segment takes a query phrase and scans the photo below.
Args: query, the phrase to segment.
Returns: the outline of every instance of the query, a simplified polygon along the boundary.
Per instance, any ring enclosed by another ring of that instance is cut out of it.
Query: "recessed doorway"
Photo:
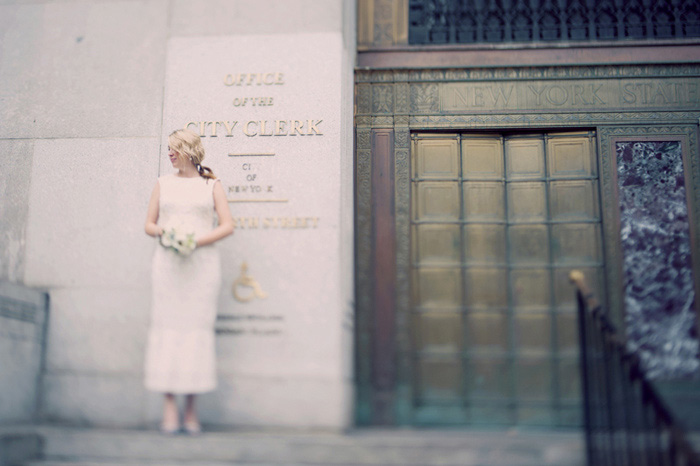
[[[602,283],[603,259],[595,133],[591,131],[567,132],[523,133],[412,133],[411,160],[411,257],[410,274],[411,386],[414,424],[579,426],[581,422],[577,330],[573,293],[567,278],[570,269],[583,269],[591,283]]]

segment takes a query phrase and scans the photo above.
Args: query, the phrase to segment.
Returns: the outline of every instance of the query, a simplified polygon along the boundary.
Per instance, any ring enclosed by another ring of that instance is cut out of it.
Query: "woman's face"
[[[184,168],[183,163],[183,158],[173,149],[169,146],[168,147],[168,155],[172,165],[174,168],[179,169]]]

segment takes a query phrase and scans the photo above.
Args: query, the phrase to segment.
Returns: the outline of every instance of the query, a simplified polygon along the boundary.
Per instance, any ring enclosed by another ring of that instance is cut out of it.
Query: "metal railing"
[[[652,384],[644,375],[637,355],[628,351],[624,334],[615,328],[587,286],[582,272],[572,271],[569,279],[577,287],[577,292],[584,417],[588,466],[700,466],[700,457],[690,444],[686,434]]]

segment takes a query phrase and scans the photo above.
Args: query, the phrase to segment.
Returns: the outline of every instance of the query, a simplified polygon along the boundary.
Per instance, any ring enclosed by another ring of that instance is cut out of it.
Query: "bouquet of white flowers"
[[[164,230],[160,238],[161,245],[168,249],[174,250],[178,255],[187,256],[191,254],[196,247],[196,242],[194,238],[194,233],[185,234],[178,231],[174,228],[168,230]]]

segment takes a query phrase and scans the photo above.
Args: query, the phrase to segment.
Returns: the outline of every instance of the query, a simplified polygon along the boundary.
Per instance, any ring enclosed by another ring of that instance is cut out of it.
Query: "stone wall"
[[[48,290],[52,317],[48,332],[42,416],[47,420],[86,425],[123,426],[149,426],[158,419],[161,399],[142,388],[143,353],[149,316],[150,258],[155,244],[143,231],[147,202],[157,176],[168,170],[161,166],[167,144],[164,108],[168,46],[175,40],[306,33],[330,34],[338,37],[339,66],[335,72],[342,94],[340,101],[337,153],[328,154],[329,168],[341,177],[332,192],[313,193],[331,201],[339,219],[330,233],[328,275],[338,288],[332,296],[327,323],[336,338],[316,351],[334,354],[335,360],[323,362],[336,387],[330,409],[296,392],[304,407],[287,416],[283,415],[291,400],[247,399],[280,381],[271,376],[243,386],[232,382],[238,408],[220,418],[220,399],[215,396],[203,399],[202,421],[226,424],[299,425],[341,427],[350,423],[352,323],[352,74],[354,62],[354,1],[345,0],[252,0],[40,1],[31,3],[3,0],[0,5],[0,161],[0,279]],[[302,387],[305,374],[289,375]],[[229,283],[224,283],[222,293],[229,293]],[[265,411],[271,415],[261,417],[254,414]]]
[[[38,419],[41,389],[40,375],[43,364],[43,353],[47,317],[47,294],[0,280],[0,369],[0,425],[7,424],[30,423]]]

